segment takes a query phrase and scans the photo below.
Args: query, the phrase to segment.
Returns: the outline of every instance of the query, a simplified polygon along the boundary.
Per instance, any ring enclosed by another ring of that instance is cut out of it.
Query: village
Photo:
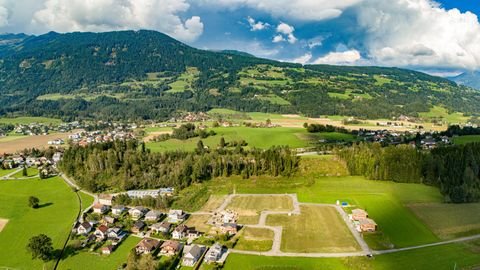
[[[236,223],[235,215],[223,213],[217,223],[217,234],[213,235],[206,232],[201,232],[192,227],[185,225],[185,221],[189,218],[189,214],[180,209],[172,209],[164,212],[147,208],[142,206],[127,206],[115,204],[115,195],[109,194],[100,194],[96,203],[83,214],[74,227],[74,239],[81,239],[81,246],[107,256],[114,252],[117,248],[129,234],[140,239],[134,249],[138,255],[149,254],[159,257],[180,257],[182,266],[193,266],[199,263],[216,264],[223,265],[228,255],[228,249],[217,241],[210,245],[202,244],[202,241],[196,241],[200,238],[217,239],[221,235],[232,236],[236,234],[239,227]],[[131,198],[139,198],[165,196],[173,196],[174,188],[163,188],[156,190],[131,190],[125,193]],[[211,243],[215,240],[205,242]]]

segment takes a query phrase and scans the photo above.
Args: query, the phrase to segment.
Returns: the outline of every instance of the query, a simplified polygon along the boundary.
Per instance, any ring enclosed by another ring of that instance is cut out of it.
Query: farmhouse
[[[351,219],[355,221],[360,221],[358,220],[366,219],[368,217],[368,213],[362,209],[353,209],[352,212]]]
[[[101,239],[102,240],[106,238],[107,236],[108,227],[104,225],[100,225],[95,231],[94,233],[97,238],[97,239]]]
[[[143,217],[148,210],[146,208],[139,206],[136,207],[129,210],[129,214],[133,220],[137,220]]]
[[[86,235],[87,234],[92,230],[92,225],[88,222],[84,222],[80,224],[77,229],[77,233],[80,234]]]
[[[221,258],[223,253],[223,246],[218,243],[216,243],[212,246],[211,246],[205,256],[205,262],[208,263],[213,263],[218,262]]]
[[[99,203],[102,204],[110,206],[112,206],[112,203],[114,196],[110,194],[100,194],[99,197]]]
[[[185,224],[184,226],[183,224],[176,227],[172,234],[172,238],[175,239],[182,239],[187,237],[187,234],[189,229]]]
[[[184,210],[170,210],[168,214],[168,222],[173,223],[178,223],[183,222],[186,218],[186,214],[182,211]]]
[[[145,216],[145,221],[158,221],[162,214],[160,211],[154,210],[150,210]]]
[[[195,265],[197,262],[202,256],[205,250],[205,247],[197,245],[191,245],[189,246],[185,246],[184,250],[184,254],[182,260],[182,265],[191,267]]]
[[[138,255],[139,254],[147,254],[151,253],[157,249],[160,243],[158,240],[148,238],[144,238],[136,245],[135,249]]]
[[[137,221],[131,229],[132,232],[134,233],[138,233],[145,227],[145,223],[142,221]]]
[[[116,205],[118,206],[113,206],[112,209],[112,214],[118,216],[123,214],[126,210],[125,206],[121,205]]]
[[[359,221],[360,225],[360,230],[363,232],[372,232],[376,231],[377,225],[374,220],[367,218]]]
[[[104,247],[101,249],[102,254],[106,255],[110,255],[113,251],[114,247],[113,245],[109,245]]]
[[[115,217],[105,216],[102,219],[102,224],[107,225],[107,226],[115,223],[116,219]]]
[[[108,206],[100,203],[95,203],[93,207],[93,212],[95,213],[102,214],[106,214],[104,213],[108,212],[109,208]]]
[[[165,222],[157,223],[156,223],[150,226],[151,230],[156,233],[168,233],[170,231],[172,224],[164,221]]]
[[[170,256],[172,256],[179,252],[182,246],[180,242],[169,240],[167,240],[161,245],[161,249],[160,253],[163,255]]]

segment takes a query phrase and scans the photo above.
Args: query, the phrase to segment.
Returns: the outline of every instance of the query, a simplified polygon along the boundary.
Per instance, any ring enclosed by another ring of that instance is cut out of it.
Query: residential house
[[[186,218],[186,214],[182,211],[184,210],[170,210],[168,214],[168,222],[173,223],[178,223],[183,222]]]
[[[160,194],[160,190],[130,190],[128,191],[127,192],[128,196],[132,198],[141,198],[150,197],[157,198]]]
[[[189,228],[187,226],[182,224],[182,225],[177,226],[173,232],[172,233],[172,238],[175,239],[181,239],[186,238],[188,234],[187,235]]]
[[[99,203],[95,203],[93,207],[93,212],[99,214],[104,214],[108,212],[109,208],[109,206]]]
[[[166,240],[161,246],[160,254],[168,256],[173,256],[181,250],[182,244],[179,242],[170,240]]]
[[[133,233],[137,233],[141,232],[146,225],[145,224],[143,221],[139,221],[135,222],[135,223],[131,229],[131,230]]]
[[[157,240],[149,238],[144,238],[136,245],[135,249],[138,255],[139,254],[148,254],[154,252],[159,246],[160,242]]]
[[[102,240],[108,237],[107,236],[108,227],[104,225],[100,225],[95,231],[94,233],[97,238]]]
[[[108,229],[107,234],[107,236],[108,238],[113,240],[114,239],[120,240],[124,238],[126,235],[126,234],[122,229],[118,227],[116,227]]]
[[[80,234],[85,235],[89,233],[92,229],[92,225],[88,222],[84,222],[80,224],[77,229],[77,234]]]
[[[212,246],[211,246],[205,256],[205,262],[208,263],[214,263],[220,260],[224,251],[223,246],[218,243],[216,243]]]
[[[145,216],[145,221],[158,221],[160,218],[162,214],[160,211],[154,210],[150,210]]]
[[[125,206],[121,205],[116,205],[118,206],[113,206],[112,209],[112,214],[116,216],[122,215],[126,210]]]
[[[197,245],[192,245],[188,246],[185,246],[183,254],[182,263],[183,266],[187,266],[191,267],[195,265],[202,256],[205,251],[205,247]]]
[[[164,221],[165,222],[157,223],[156,223],[150,226],[151,230],[156,233],[168,233],[170,230],[172,226],[172,224],[168,222]]]
[[[363,232],[372,232],[376,231],[377,227],[377,225],[374,220],[370,219],[371,218],[367,218],[359,221],[360,225],[360,230]]]
[[[148,209],[145,208],[140,206],[138,206],[134,208],[131,208],[128,212],[131,217],[133,220],[137,220],[143,217],[148,210]]]
[[[113,251],[114,250],[114,246],[113,245],[109,245],[107,246],[106,246],[102,248],[101,249],[102,254],[106,255],[110,255]]]
[[[235,223],[224,223],[221,227],[222,234],[223,233],[229,235],[233,235],[237,234],[238,230],[238,225]]]
[[[114,196],[110,194],[100,194],[98,198],[99,198],[99,203],[102,204],[109,206],[112,206],[112,204]]]
[[[191,240],[194,240],[200,237],[201,236],[201,232],[198,231],[193,228],[190,228],[187,232],[187,238]]]
[[[368,217],[368,213],[364,210],[362,209],[353,209],[352,212],[351,219],[355,221],[360,221],[358,220],[366,219]]]
[[[56,152],[52,157],[53,162],[56,164],[60,161],[63,155],[64,154],[60,152]]]
[[[117,218],[109,216],[105,216],[102,218],[102,222],[104,225],[108,225],[107,226],[115,223],[116,219]]]

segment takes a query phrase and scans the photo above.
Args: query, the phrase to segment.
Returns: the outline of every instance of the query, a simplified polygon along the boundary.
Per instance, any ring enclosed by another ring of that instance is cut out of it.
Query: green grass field
[[[44,263],[39,260],[32,260],[31,255],[27,252],[25,247],[31,237],[42,233],[47,235],[52,238],[55,250],[61,248],[69,233],[78,211],[78,202],[77,198],[70,188],[59,178],[56,177],[45,180],[0,181],[0,218],[9,220],[8,224],[0,233],[0,268],[4,267],[8,267],[16,269],[42,269]],[[37,196],[40,200],[40,208],[34,210],[28,206],[28,200],[29,196]],[[50,262],[46,264],[47,268],[51,269],[54,263]]]
[[[199,74],[199,72],[197,68],[191,67],[187,67],[187,70],[179,76],[177,80],[169,85],[171,89],[165,92],[171,93],[175,93],[182,92],[191,88],[194,81]]]
[[[480,135],[468,135],[464,136],[454,137],[453,140],[454,144],[458,144],[461,145],[469,143],[478,142],[480,142]]]
[[[480,234],[480,215],[475,213],[480,213],[480,203],[462,204],[453,204],[431,203],[426,204],[413,204],[409,206],[415,214],[433,230],[437,235],[443,239],[448,239],[466,236],[476,234]]]
[[[257,97],[257,99],[267,101],[273,104],[284,105],[290,105],[292,104],[288,101],[277,95],[273,94],[265,94],[267,95],[262,95]]]
[[[53,124],[58,124],[63,122],[59,119],[50,118],[44,117],[21,117],[11,118],[4,117],[0,118],[0,123],[3,124],[27,124],[34,123]]]
[[[469,118],[460,113],[457,112],[449,114],[447,110],[447,109],[437,106],[432,107],[429,112],[423,113],[419,113],[420,117],[424,119],[424,120],[431,121],[434,119],[441,119],[441,120],[451,124],[457,123],[458,124],[467,122]]]
[[[13,175],[12,174],[12,178],[19,178],[30,177],[37,176],[39,173],[38,169],[33,167],[28,167],[27,170],[27,176],[24,176],[23,173],[23,169]]]
[[[108,255],[101,255],[98,253],[93,253],[86,251],[81,251],[76,254],[73,254],[60,262],[58,269],[72,270],[93,269],[118,269],[122,264],[126,262],[129,253],[141,239],[134,237],[130,236],[123,242],[120,245],[112,254]]]
[[[258,251],[267,251],[271,250],[273,242],[274,233],[270,229],[258,228],[245,227],[245,228],[241,230],[238,240],[234,248],[239,250]]]
[[[204,144],[212,148],[216,148],[220,142],[220,138],[223,136],[227,142],[234,141],[245,140],[248,144],[249,147],[266,148],[277,145],[287,145],[293,148],[305,147],[309,145],[309,141],[300,138],[300,134],[305,133],[305,129],[299,128],[285,128],[281,127],[277,128],[259,128],[237,127],[229,127],[227,128],[221,127],[212,129],[218,134],[202,140]],[[194,138],[188,140],[182,141],[174,139],[162,142],[148,142],[146,146],[154,152],[180,150],[191,151],[195,149],[199,138]]]
[[[231,270],[237,269],[248,270],[343,270],[404,270],[408,269],[423,270],[479,269],[480,263],[479,243],[456,244],[453,244],[408,251],[376,256],[372,259],[368,259],[363,257],[345,258],[303,258],[281,257],[273,257],[233,254],[229,255],[224,270]]]
[[[20,135],[11,135],[4,137],[0,137],[0,142],[9,142],[13,141],[27,137],[28,136]]]
[[[268,210],[275,211],[288,211],[293,210],[293,204],[291,198],[287,196],[272,196],[267,195],[263,196],[242,196],[234,197],[231,202],[227,207],[227,209],[235,210],[239,214],[239,218],[238,222],[241,224],[257,224],[258,222],[260,212]]]
[[[186,225],[190,227],[194,227],[197,230],[204,233],[208,233],[210,230],[211,226],[207,224],[208,220],[212,217],[209,215],[191,215],[185,223]]]
[[[285,252],[298,252],[302,253],[323,252],[353,252],[359,250],[359,246],[343,220],[334,207],[313,206],[301,205],[301,215],[269,215],[267,219],[267,224],[271,226],[283,226],[281,250]]]
[[[51,94],[47,94],[39,96],[35,99],[40,100],[52,100],[54,101],[62,99],[74,99],[78,98],[83,99],[87,101],[90,101],[103,96],[108,97],[116,98],[118,99],[122,99],[126,96],[125,95],[124,93],[83,93],[69,94],[53,93]],[[128,85],[132,84],[134,83],[130,83]]]
[[[15,172],[15,171],[19,169],[16,168],[14,169],[8,169],[6,170],[0,169],[0,177],[2,177],[11,173]]]

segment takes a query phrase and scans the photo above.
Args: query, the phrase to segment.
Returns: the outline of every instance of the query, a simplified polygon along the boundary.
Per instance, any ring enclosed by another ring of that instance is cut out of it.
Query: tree
[[[204,153],[205,149],[204,145],[202,140],[199,140],[197,144],[197,153]]]
[[[226,144],[225,141],[224,137],[222,136],[220,140],[220,148],[224,148]]]
[[[40,234],[40,235],[30,238],[29,242],[26,247],[28,251],[32,254],[32,259],[37,259],[37,258],[42,260],[45,262],[51,259],[52,257],[53,251],[53,247],[51,238],[44,234]]]
[[[28,175],[27,168],[26,166],[27,165],[23,166],[22,175],[25,177],[29,176]]]
[[[31,196],[29,198],[29,207],[33,208],[35,208],[33,209],[38,208],[40,200],[37,197]]]

